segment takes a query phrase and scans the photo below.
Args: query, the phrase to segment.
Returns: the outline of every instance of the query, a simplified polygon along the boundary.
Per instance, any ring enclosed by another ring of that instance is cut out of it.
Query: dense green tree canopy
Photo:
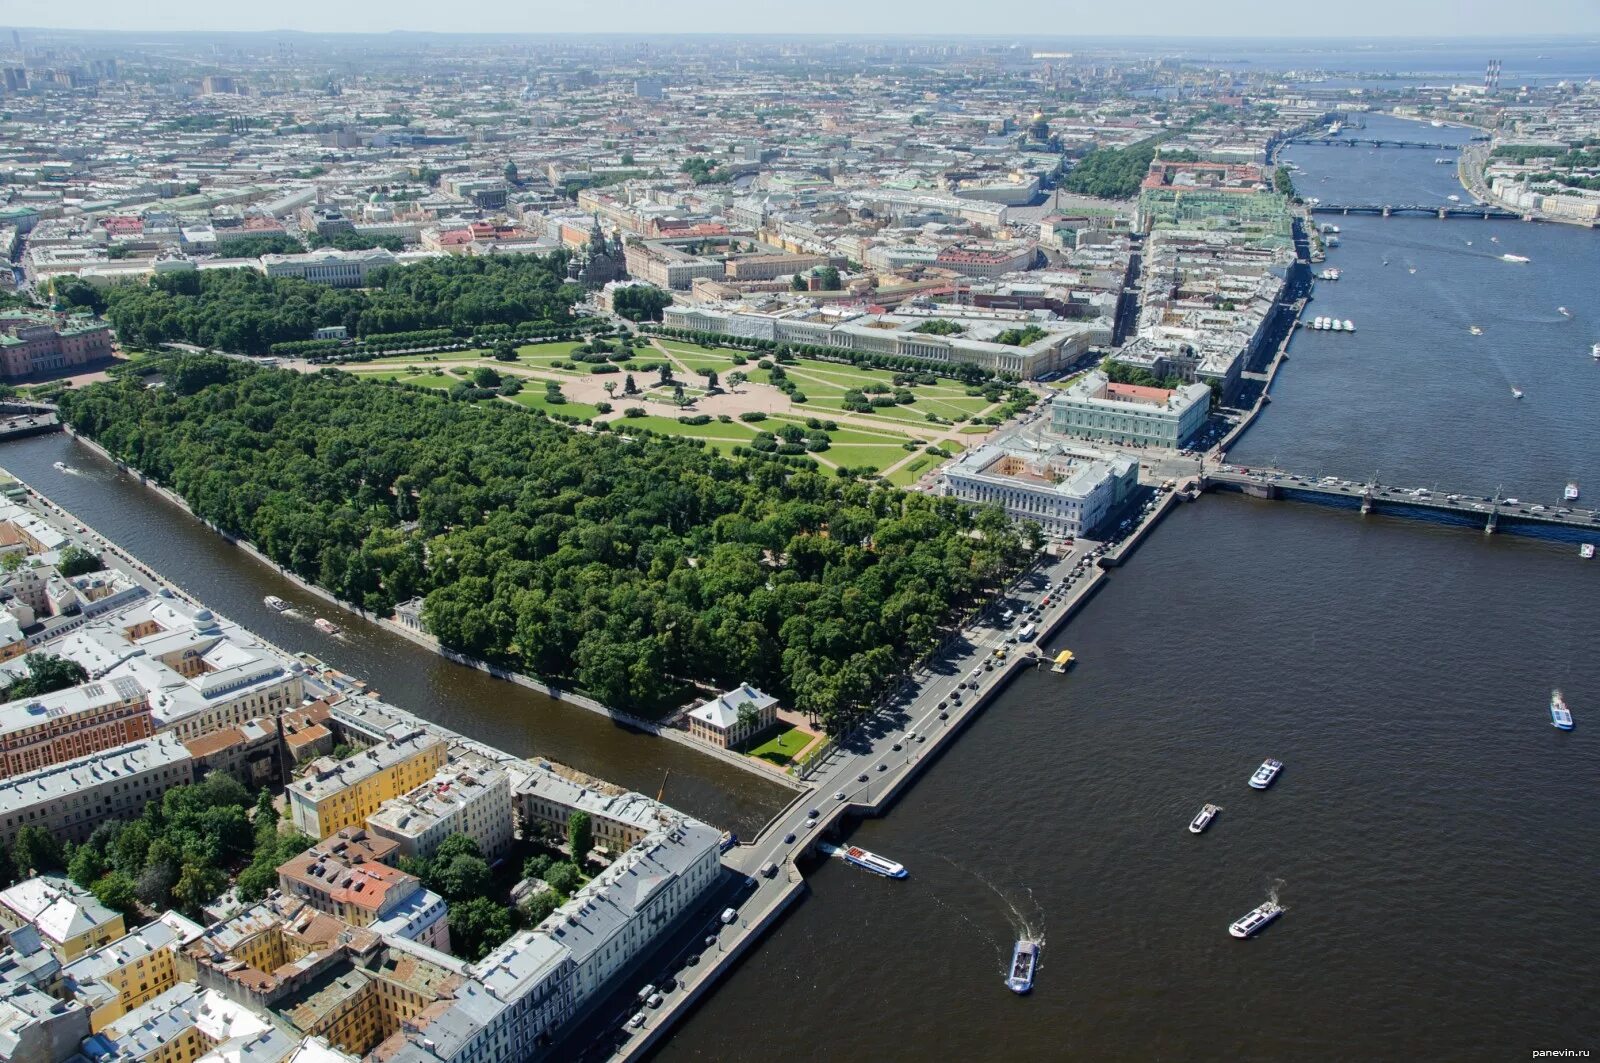
[[[274,343],[309,340],[317,327],[343,325],[353,337],[444,327],[468,329],[484,325],[567,320],[582,288],[565,283],[565,253],[548,256],[449,256],[413,265],[376,270],[365,289],[341,289],[291,278],[270,278],[246,268],[161,275],[146,285],[120,285],[108,292],[106,313],[123,341],[152,347],[171,340],[238,353],[266,354]]]
[[[1136,194],[1140,185],[1148,171],[1156,150],[1154,144],[1140,144],[1121,149],[1099,148],[1090,151],[1068,172],[1062,182],[1063,187],[1076,193],[1108,198],[1129,198]]]
[[[907,663],[930,648],[953,610],[1019,563],[1025,548],[1001,512],[825,474],[802,459],[721,458],[696,441],[573,432],[509,404],[476,406],[327,369],[316,375],[258,369],[235,360],[189,355],[169,359],[165,387],[145,388],[141,377],[108,381],[62,397],[69,422],[127,462],[180,492],[199,516],[256,545],[285,568],[383,614],[398,601],[425,594],[424,620],[445,645],[528,673],[574,682],[609,705],[649,709],[682,697],[685,680],[729,687],[748,680],[831,724],[847,723]]]

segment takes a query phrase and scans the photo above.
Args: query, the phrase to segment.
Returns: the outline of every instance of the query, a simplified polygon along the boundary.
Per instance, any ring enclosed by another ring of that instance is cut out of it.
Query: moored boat
[[[1063,673],[1067,671],[1075,661],[1075,655],[1072,650],[1063,649],[1056,657],[1052,666],[1052,672]]]
[[[1028,993],[1032,988],[1037,969],[1041,946],[1039,942],[1023,937],[1016,942],[1010,969],[1006,982],[1009,989],[1018,995]]]
[[[1552,691],[1550,702],[1550,710],[1553,726],[1562,730],[1569,731],[1573,729],[1574,723],[1572,715],[1565,702],[1562,693],[1558,688]]]
[[[1283,766],[1282,762],[1273,758],[1268,758],[1256,770],[1249,780],[1250,787],[1257,789],[1265,789],[1270,786],[1281,771]]]
[[[843,849],[843,859],[848,863],[882,876],[899,879],[907,877],[908,871],[903,865],[856,846],[851,846]]]
[[[336,625],[330,621],[319,617],[313,621],[313,626],[324,633],[330,635],[335,635],[339,634],[341,629]]]
[[[1188,829],[1192,833],[1198,834],[1204,832],[1208,827],[1221,807],[1207,802],[1191,822]]]
[[[274,595],[266,595],[263,600],[265,605],[272,610],[281,612],[289,609],[290,605],[286,600]]]
[[[1566,501],[1574,501],[1578,500],[1580,493],[1578,484],[1574,481],[1567,483],[1564,490],[1563,496]]]
[[[1274,902],[1269,901],[1256,908],[1230,925],[1229,932],[1232,936],[1242,939],[1251,937],[1282,914],[1284,909]]]

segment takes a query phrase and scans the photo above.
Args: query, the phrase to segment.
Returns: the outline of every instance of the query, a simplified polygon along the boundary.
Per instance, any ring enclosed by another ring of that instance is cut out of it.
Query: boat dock
[[[1585,532],[1600,537],[1600,511],[1564,503],[1538,504],[1497,495],[1487,496],[1419,489],[1299,475],[1282,469],[1224,466],[1203,472],[1200,483],[1203,490],[1229,490],[1260,498],[1306,501],[1359,510],[1363,514],[1377,512],[1386,515],[1439,520],[1480,527],[1486,532],[1505,531],[1577,542]]]

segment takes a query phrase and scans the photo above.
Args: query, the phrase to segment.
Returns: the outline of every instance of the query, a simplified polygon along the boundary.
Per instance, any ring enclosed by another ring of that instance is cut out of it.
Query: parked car
[[[647,1016],[647,1012],[641,1011],[634,1014],[628,1021],[627,1025],[632,1028],[636,1029],[642,1026],[646,1020]]]
[[[736,909],[730,907],[725,909],[719,917],[721,922],[725,925],[730,925],[737,920],[738,916]]]

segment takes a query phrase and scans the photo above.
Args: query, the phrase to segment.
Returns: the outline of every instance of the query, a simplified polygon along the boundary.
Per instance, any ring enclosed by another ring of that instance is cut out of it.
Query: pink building
[[[109,326],[90,317],[62,317],[39,311],[12,310],[0,313],[0,375],[9,380],[66,375],[111,358],[113,350]]]

